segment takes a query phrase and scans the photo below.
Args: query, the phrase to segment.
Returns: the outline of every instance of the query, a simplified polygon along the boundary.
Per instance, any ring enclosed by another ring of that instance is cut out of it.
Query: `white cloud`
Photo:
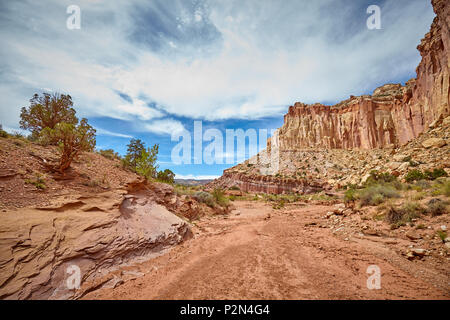
[[[99,135],[111,136],[118,137],[126,138],[130,139],[134,137],[133,136],[125,134],[123,134],[112,132],[111,131],[99,128],[95,128],[96,130],[96,134]]]
[[[150,132],[158,134],[167,134],[171,135],[173,133],[175,134],[180,133],[185,130],[183,124],[179,121],[171,119],[162,119],[160,120],[156,120],[152,121],[149,123],[144,124],[142,128],[140,128],[141,131]]]
[[[160,134],[182,129],[181,123],[173,120],[161,119],[165,113],[149,106],[147,102],[154,102],[170,114],[187,117],[214,120],[234,118],[252,119],[285,113],[287,106],[296,102],[336,101],[374,89],[378,85],[412,74],[420,58],[415,48],[428,29],[434,16],[429,1],[415,0],[387,0],[382,8],[382,30],[368,30],[365,26],[366,8],[356,11],[346,2],[326,0],[316,1],[265,1],[263,6],[260,1],[205,1],[207,7],[189,12],[186,2],[177,0],[161,3],[145,1],[81,1],[82,14],[81,30],[68,31],[65,27],[65,8],[70,1],[49,0],[41,2],[26,0],[6,2],[0,11],[0,35],[2,42],[0,53],[0,93],[4,99],[0,115],[5,124],[12,126],[17,123],[21,105],[25,105],[37,88],[48,88],[69,93],[73,96],[76,108],[82,116],[105,116],[132,121],[147,121],[146,130]],[[206,38],[204,47],[196,43],[204,38],[201,27],[209,24],[221,37],[215,42]],[[144,39],[153,39],[150,43],[139,43],[130,35],[141,23],[149,23],[140,33]],[[136,12],[150,10],[157,13],[158,22],[137,19]],[[132,100],[126,101],[118,96],[117,91],[126,94]],[[167,46],[158,49],[158,39]],[[178,14],[178,19],[171,19],[170,14]],[[185,34],[192,27],[195,34]],[[181,41],[183,34],[187,40]]]

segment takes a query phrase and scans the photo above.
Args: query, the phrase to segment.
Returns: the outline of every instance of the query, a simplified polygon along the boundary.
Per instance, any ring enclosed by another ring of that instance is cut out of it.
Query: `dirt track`
[[[321,220],[330,207],[313,205],[275,211],[267,204],[259,202],[235,202],[238,214],[234,213],[227,219],[220,217],[205,219],[197,223],[194,229],[195,237],[160,257],[128,269],[143,275],[112,288],[103,288],[85,295],[83,299],[450,299],[448,273],[443,272],[422,261],[410,261],[392,250],[381,241],[352,237],[347,241],[333,235],[329,228],[320,228]],[[368,290],[366,283],[369,276],[366,272],[368,265],[378,265],[381,270],[381,290]]]

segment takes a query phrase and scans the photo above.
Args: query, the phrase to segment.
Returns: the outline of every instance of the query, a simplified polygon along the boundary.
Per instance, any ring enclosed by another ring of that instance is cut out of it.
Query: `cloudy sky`
[[[370,93],[378,86],[390,82],[403,82],[415,76],[415,69],[421,58],[416,47],[431,25],[434,14],[429,0],[207,0],[69,0],[16,0],[0,2],[0,92],[1,98],[0,123],[10,131],[18,129],[20,108],[26,106],[34,93],[57,91],[70,94],[79,115],[88,118],[97,130],[97,148],[112,148],[123,154],[130,137],[141,138],[149,145],[160,143],[160,168],[171,168],[180,177],[207,177],[220,175],[230,164],[199,165],[173,164],[170,155],[176,142],[171,141],[171,134],[193,129],[193,120],[202,120],[204,128],[216,128],[223,131],[228,128],[274,129],[282,125],[282,116],[295,101],[310,103],[317,102],[332,104],[354,95]],[[381,9],[381,30],[369,30],[366,25],[368,5],[378,5]],[[69,5],[78,5],[81,10],[81,30],[69,30],[66,26]]]

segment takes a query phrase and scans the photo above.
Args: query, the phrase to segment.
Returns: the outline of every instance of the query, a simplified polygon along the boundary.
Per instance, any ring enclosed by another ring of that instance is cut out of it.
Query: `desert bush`
[[[177,195],[181,196],[186,195],[193,196],[196,192],[195,188],[188,186],[176,184],[174,186],[174,190]]]
[[[175,175],[170,169],[166,169],[163,171],[159,171],[157,174],[157,180],[158,180],[162,182],[172,184],[174,183]]]
[[[447,177],[447,174],[445,170],[441,168],[437,168],[433,169],[433,171],[426,170],[424,173],[424,174],[428,180],[435,180],[438,178],[443,177]]]
[[[2,129],[0,129],[0,138],[8,138],[9,136],[9,134],[5,131]]]
[[[132,171],[140,175],[149,180],[157,177],[157,171],[158,165],[156,164],[159,147],[158,143],[154,145],[150,148],[145,148],[145,143],[138,139],[131,139],[129,144],[127,146],[127,153],[121,161],[123,167]]]
[[[431,199],[427,204],[427,212],[433,217],[445,214],[446,212],[447,214],[447,203],[439,199],[433,198],[435,199]]]
[[[357,200],[357,190],[353,188],[348,188],[344,194],[344,201],[345,203],[349,203],[354,201]]]
[[[229,203],[229,201],[225,195],[223,190],[219,188],[215,188],[212,194],[215,202],[220,206],[225,207],[227,207]]]
[[[429,189],[431,188],[431,186],[430,182],[429,182],[425,180],[420,180],[416,182],[415,185],[418,188],[415,190],[420,191],[424,190]]]
[[[392,186],[386,185],[373,185],[363,189],[358,192],[358,197],[361,202],[361,206],[372,205],[379,205],[387,199],[399,197],[398,193]]]
[[[370,172],[370,176],[367,180],[365,184],[366,185],[370,185],[384,183],[389,183],[393,182],[397,180],[397,177],[389,173],[385,172],[379,172],[375,170],[374,170]]]
[[[272,208],[277,210],[280,209],[284,208],[286,203],[284,199],[278,199],[272,206]]]
[[[231,190],[235,190],[240,191],[240,188],[237,186],[233,186],[229,189]]]
[[[408,222],[410,222],[414,219],[419,217],[425,210],[419,203],[415,202],[406,202],[403,206],[399,208],[392,205],[389,206],[386,212],[385,218],[387,222],[391,224],[395,227],[401,226]]]
[[[414,170],[409,171],[404,179],[408,182],[412,182],[426,179],[425,175],[419,170],[418,169],[414,169]]]
[[[215,203],[213,195],[210,194],[210,193],[202,191],[198,191],[200,192],[196,192],[193,196],[196,200],[202,203],[204,203],[210,207],[213,208],[215,207]]]
[[[136,165],[136,173],[140,175],[149,180],[150,179],[156,177],[156,171],[159,165],[156,164],[159,147],[158,143],[152,147],[142,151],[140,156],[137,160]]]
[[[441,177],[446,177],[448,176],[445,170],[441,168],[436,168],[431,171],[430,170],[426,170],[423,172],[417,169],[416,169],[409,171],[405,178],[406,182],[411,182],[423,180],[435,180]]]
[[[402,220],[403,216],[403,211],[399,208],[395,208],[394,206],[390,206],[387,210],[385,216],[385,218],[388,223],[393,224],[397,223]]]
[[[412,158],[411,156],[407,156],[401,160],[403,161],[401,162],[409,162],[413,159]]]
[[[448,197],[450,197],[450,179],[446,178],[448,179],[439,178],[433,183],[432,188],[431,194],[434,196],[444,195]]]
[[[99,150],[98,153],[104,157],[111,160],[120,160],[121,158],[119,154],[112,149],[106,149],[104,150]]]

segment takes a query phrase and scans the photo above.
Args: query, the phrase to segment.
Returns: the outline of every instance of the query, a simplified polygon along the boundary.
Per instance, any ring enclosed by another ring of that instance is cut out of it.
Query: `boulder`
[[[431,148],[439,148],[445,146],[446,144],[445,140],[441,138],[431,138],[426,140],[422,143],[422,145],[423,147],[428,149]]]

